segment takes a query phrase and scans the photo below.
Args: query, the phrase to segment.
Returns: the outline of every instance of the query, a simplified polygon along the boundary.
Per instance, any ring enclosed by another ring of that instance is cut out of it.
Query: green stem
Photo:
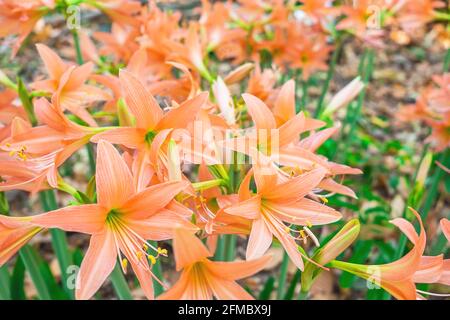
[[[110,276],[111,281],[115,291],[117,295],[120,300],[133,300],[133,297],[127,283],[125,278],[119,265],[117,263],[116,265]]]
[[[48,287],[42,274],[41,274],[37,260],[30,246],[26,244],[19,252],[21,258],[30,276],[37,291],[38,296],[40,300],[50,300],[51,298],[50,292]]]
[[[287,271],[289,263],[289,257],[286,252],[285,254],[284,252],[282,263],[280,270],[279,281],[278,280],[277,293],[277,299],[279,300],[283,299],[283,298],[285,291],[285,287],[287,276]]]
[[[222,235],[220,236],[218,236],[216,252],[215,251],[214,260],[217,261],[223,261],[224,259],[225,245],[224,236]]]
[[[75,27],[74,29],[71,30],[71,31],[74,43],[76,54],[76,60],[79,65],[83,64],[83,60],[81,48],[78,31]]]
[[[300,291],[299,296],[298,294],[297,300],[307,300],[308,294],[308,292],[306,292]]]
[[[0,268],[0,300],[10,300],[11,298],[10,285],[10,278],[7,266],[5,265],[1,267]]]
[[[233,261],[235,257],[236,245],[237,240],[236,235],[225,235],[225,243],[226,241],[225,248],[226,248],[225,255],[225,261]]]

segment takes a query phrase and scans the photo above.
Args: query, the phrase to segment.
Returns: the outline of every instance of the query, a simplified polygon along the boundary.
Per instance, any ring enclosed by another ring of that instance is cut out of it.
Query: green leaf
[[[275,284],[275,278],[271,276],[270,276],[264,285],[263,289],[260,294],[258,300],[269,300],[272,292],[274,290]]]
[[[39,264],[35,256],[34,256],[32,248],[28,245],[25,245],[19,252],[21,258],[30,276],[37,291],[40,300],[51,300],[51,295],[45,279],[41,273]]]
[[[25,270],[26,270],[22,258],[18,257],[16,261],[11,278],[10,291],[11,289],[11,298],[14,300],[26,300],[26,296],[24,288]]]
[[[11,298],[10,285],[10,278],[7,266],[5,265],[1,267],[0,268],[0,300],[10,300]]]

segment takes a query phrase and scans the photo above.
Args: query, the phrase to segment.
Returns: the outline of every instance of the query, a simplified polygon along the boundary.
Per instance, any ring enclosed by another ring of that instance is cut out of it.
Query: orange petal
[[[179,106],[171,110],[166,114],[164,116],[158,124],[156,130],[168,129],[185,128],[190,122],[194,121],[198,113],[205,104],[208,98],[208,92],[203,92],[193,98],[184,102]]]
[[[213,280],[209,279],[209,284],[212,290],[215,297],[220,300],[254,300],[254,297],[252,296],[245,290],[234,281],[229,281],[217,279]]]
[[[42,59],[49,74],[52,79],[59,79],[67,68],[67,66],[62,60],[55,52],[45,45],[41,44],[36,44],[36,47],[41,58]]]
[[[238,204],[232,206],[224,209],[225,212],[229,214],[234,215],[240,216],[249,219],[257,219],[260,217],[261,197],[257,195],[251,198],[238,203]]]
[[[122,128],[115,128],[98,134],[92,137],[91,141],[95,143],[101,140],[105,140],[113,144],[122,145],[129,148],[134,149],[142,148],[145,142],[144,135],[145,137],[145,131],[141,129],[137,128],[129,128],[126,127]]]
[[[271,111],[265,104],[265,103],[258,98],[250,94],[243,94],[242,96],[247,106],[249,114],[250,114],[255,124],[258,129],[276,129],[276,123]]]
[[[205,262],[209,270],[217,276],[227,280],[239,280],[253,275],[262,270],[273,257],[270,255],[266,255],[258,259],[243,261],[225,262],[211,261]]]
[[[280,90],[278,94],[277,98],[275,102],[273,111],[276,119],[279,125],[285,123],[291,119],[295,116],[295,80],[290,80],[284,84]]]
[[[211,256],[211,254],[201,240],[199,239],[191,232],[179,228],[175,230],[175,234],[173,242],[173,247],[175,256],[176,264],[176,270],[178,271],[187,266],[191,265],[204,259]]]
[[[107,214],[107,209],[95,204],[88,204],[90,205],[71,206],[42,214],[38,215],[32,217],[32,222],[37,225],[48,228],[59,228],[66,231],[87,233],[88,234],[94,234],[103,231],[105,226]]]
[[[270,210],[276,216],[280,219],[287,222],[298,225],[306,225],[310,224],[317,225],[323,225],[335,222],[341,219],[342,215],[337,211],[325,205],[306,198],[286,204],[283,203],[273,202],[266,204],[266,208]]]
[[[121,69],[119,76],[124,96],[128,106],[133,114],[136,118],[138,128],[139,127],[148,130],[154,129],[163,116],[163,112],[155,98],[148,92],[143,84],[134,76],[129,72]]]
[[[112,231],[106,228],[106,231],[102,233],[93,235],[91,238],[88,250],[82,262],[77,281],[79,286],[76,291],[76,300],[85,300],[89,299],[93,296],[113,270],[116,263],[117,251],[114,241],[114,237]]]
[[[297,142],[300,138],[300,133],[304,132],[305,122],[305,117],[302,111],[293,117],[293,118],[284,123],[279,129],[279,146],[283,146],[288,144]]]
[[[321,168],[318,168],[289,180],[264,193],[263,198],[269,200],[276,202],[280,202],[295,201],[302,198],[314,189],[321,181],[325,175],[325,170]]]
[[[252,227],[247,247],[246,254],[246,260],[250,260],[257,259],[263,256],[263,255],[269,248],[272,243],[273,235],[266,224],[265,219],[261,218],[253,221]]]
[[[103,140],[98,141],[97,154],[96,181],[97,186],[98,202],[101,205],[109,209],[119,208],[134,194],[135,190],[133,182],[133,178],[127,165],[116,149],[110,143]]]
[[[184,181],[173,181],[158,184],[149,187],[129,198],[122,206],[118,207],[122,213],[131,219],[144,219],[149,217],[167,205],[172,201],[174,197],[188,186],[188,183]]]

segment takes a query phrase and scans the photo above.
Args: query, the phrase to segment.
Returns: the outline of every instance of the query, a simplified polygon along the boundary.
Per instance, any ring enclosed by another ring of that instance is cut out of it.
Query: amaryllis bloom
[[[136,121],[136,127],[124,127],[114,128],[99,134],[94,137],[92,141],[96,142],[102,139],[136,150],[140,154],[136,157],[138,170],[143,187],[147,185],[154,172],[158,170],[157,166],[160,165],[160,160],[164,158],[161,152],[164,143],[167,142],[172,132],[177,129],[184,129],[189,123],[193,121],[202,107],[206,102],[208,94],[204,92],[174,108],[167,112],[163,111],[153,96],[137,78],[127,71],[122,70],[119,75],[121,85],[126,103]],[[153,173],[143,173],[144,168],[148,168],[149,163],[153,168]]]
[[[183,43],[176,41],[168,41],[167,44],[170,50],[170,55],[166,58],[170,61],[174,61],[182,64],[198,72],[206,79],[211,82],[213,79],[203,60],[206,53],[206,44],[205,40],[202,36],[199,25],[195,23],[191,22],[186,32]]]
[[[206,31],[207,39],[207,47],[209,51],[214,51],[220,60],[230,59],[235,64],[241,63],[247,56],[246,48],[247,32],[239,28],[230,29],[227,25],[231,19],[230,14],[230,4],[221,2],[211,3],[209,1],[203,0],[202,3],[200,22],[202,28]]]
[[[27,117],[26,113],[24,109],[21,105],[18,106],[13,103],[17,98],[17,93],[13,90],[8,89],[0,92],[0,141],[1,141],[8,137],[11,133],[11,124],[16,117],[20,118],[27,121]]]
[[[331,52],[333,47],[327,44],[326,37],[321,33],[315,32],[313,29],[307,28],[300,24],[296,23],[291,23],[286,28],[287,35],[286,38],[286,42],[283,46],[282,52],[278,55],[275,53],[274,59],[285,71],[287,68],[302,69],[302,79],[307,80],[314,72],[321,71],[326,71],[328,68],[327,61]]]
[[[432,128],[432,132],[427,141],[431,143],[438,152],[441,151],[450,146],[450,89],[450,74],[447,74],[441,75],[437,75],[433,77],[433,83],[424,90],[418,98],[414,105],[405,106],[399,110],[398,117],[401,121],[422,121]]]
[[[97,101],[109,100],[109,95],[100,89],[94,86],[85,84],[92,72],[94,65],[90,62],[80,66],[70,65],[65,62],[52,50],[46,46],[41,44],[36,45],[40,56],[44,63],[50,78],[45,80],[40,80],[35,82],[31,85],[33,89],[43,91],[52,95],[52,100],[63,108],[68,110],[91,126],[97,126],[96,122],[86,109],[87,106]]]
[[[413,32],[419,28],[424,26],[432,21],[436,18],[436,10],[440,8],[445,8],[446,6],[445,1],[429,0],[407,0],[405,1],[399,1],[400,3],[397,8],[396,13],[397,19],[404,30],[408,32]]]
[[[43,97],[34,102],[37,118],[43,125],[33,127],[27,122],[16,117],[12,123],[11,136],[0,143],[0,150],[4,152],[0,154],[0,175],[4,179],[0,183],[0,191],[18,189],[35,192],[48,187],[58,188],[59,176],[57,170],[70,156],[83,146],[88,143],[90,138],[98,131],[94,129],[78,125],[68,120],[58,105],[51,104]]]
[[[285,167],[278,171],[291,176],[320,167],[324,168],[327,173],[327,177],[319,187],[332,192],[344,194],[355,197],[354,192],[330,179],[337,175],[354,174],[361,174],[360,170],[328,161],[325,157],[315,154],[316,150],[338,130],[338,128],[331,128],[312,133],[309,137],[300,140],[300,134],[322,128],[325,122],[305,117],[302,111],[296,115],[295,104],[295,85],[294,81],[288,81],[280,90],[272,110],[267,107],[261,100],[249,94],[243,94],[243,98],[246,103],[248,112],[251,116],[255,124],[255,130],[244,136],[226,141],[226,147],[256,158],[260,152],[276,163]]]
[[[255,69],[251,74],[247,87],[246,92],[253,95],[257,97],[269,105],[273,104],[274,93],[276,92],[275,88],[276,82],[277,77],[275,71],[271,69],[267,69],[261,70],[260,64],[256,62]]]
[[[79,286],[76,291],[76,299],[88,299],[92,297],[112,271],[118,260],[126,273],[128,261],[136,275],[147,298],[152,299],[154,295],[152,281],[153,274],[151,268],[157,257],[164,252],[150,244],[147,240],[164,240],[172,238],[174,228],[186,228],[195,233],[196,227],[173,212],[165,208],[177,194],[187,187],[187,182],[169,182],[151,186],[139,192],[136,191],[131,172],[118,151],[109,143],[105,141],[99,141],[97,152],[96,180],[97,204],[91,204],[68,207],[35,216],[31,221],[35,225],[48,228],[60,228],[64,230],[91,234],[90,246],[82,263],[78,278]]]
[[[173,244],[177,271],[183,270],[177,282],[166,292],[159,296],[159,299],[170,300],[177,300],[181,299],[192,300],[211,300],[214,298],[228,300],[253,300],[254,298],[244,289],[235,282],[238,280],[253,275],[264,268],[271,258],[270,256],[266,256],[250,261],[222,262],[212,261],[207,259],[213,255],[198,238],[191,232],[180,229],[176,229]]]
[[[30,0],[26,1],[14,0],[0,0],[0,39],[9,35],[18,35],[18,39],[14,45],[12,52],[12,56],[14,57],[25,39],[31,32],[38,21],[52,9],[55,7],[55,0]]]
[[[398,260],[391,263],[380,265],[362,265],[338,261],[332,261],[331,266],[354,274],[375,284],[380,286],[392,295],[397,299],[414,300],[417,298],[417,294],[415,284],[415,277],[419,277],[421,268],[428,269],[431,265],[424,260],[423,254],[426,243],[426,236],[420,216],[416,211],[412,211],[420,223],[421,230],[418,236],[413,225],[408,221],[402,218],[392,219],[392,223],[398,227],[410,240],[415,245],[405,256]]]
[[[115,63],[124,62],[122,63],[127,63],[133,54],[139,47],[138,43],[136,42],[136,38],[139,34],[138,30],[117,23],[113,23],[111,28],[111,32],[97,32],[93,33],[93,38],[99,41],[102,45],[99,50],[99,54],[113,57]]]
[[[31,224],[28,217],[11,217],[0,215],[0,266],[4,265],[15,253],[35,235],[40,232],[44,228]]]
[[[276,237],[280,242],[293,262],[299,269],[303,270],[302,254],[297,248],[297,242],[305,239],[306,235],[302,237],[300,232],[292,226],[301,225],[305,226],[329,224],[341,219],[340,213],[331,208],[307,198],[324,178],[326,171],[320,168],[291,179],[280,181],[276,172],[269,168],[270,164],[258,163],[245,177],[239,189],[239,202],[223,210],[228,214],[243,217],[252,221],[252,225],[246,255],[247,260],[261,257],[268,249],[272,242],[272,238]],[[257,190],[255,195],[249,187],[253,171]]]

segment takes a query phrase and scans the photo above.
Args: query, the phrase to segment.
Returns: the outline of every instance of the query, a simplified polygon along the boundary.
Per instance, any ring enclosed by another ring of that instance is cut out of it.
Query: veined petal
[[[283,183],[278,185],[271,190],[267,190],[263,195],[263,199],[269,200],[272,202],[284,202],[295,201],[302,198],[314,189],[321,181],[324,177],[326,172],[323,168],[319,168],[309,172],[291,179]]]
[[[257,259],[263,256],[263,255],[269,248],[272,243],[273,237],[272,233],[269,229],[264,219],[265,218],[260,218],[253,221],[250,235],[247,247],[246,254],[246,260],[250,260]]]
[[[127,165],[116,149],[108,142],[101,140],[98,142],[97,153],[96,182],[97,186],[98,202],[101,205],[109,209],[119,208],[134,194],[135,190],[133,182],[133,178]]]
[[[137,128],[129,128],[125,127],[123,128],[116,128],[102,132],[92,137],[91,141],[95,143],[101,140],[105,140],[113,144],[123,145],[124,146],[133,149],[138,149],[142,148],[145,142],[145,131],[141,129]]]
[[[141,82],[133,75],[129,72],[121,69],[119,76],[125,99],[129,108],[136,118],[137,126],[147,130],[154,129],[163,116],[163,112],[155,98],[149,93]]]
[[[242,96],[247,106],[249,114],[250,114],[255,124],[258,129],[276,129],[276,123],[273,115],[269,108],[258,98],[250,94],[243,94]]]
[[[183,128],[185,128],[190,122],[194,121],[198,113],[205,104],[208,98],[208,92],[203,92],[191,99],[184,102],[179,106],[170,110],[161,120],[157,125],[156,130]]]
[[[208,269],[218,277],[229,280],[237,280],[245,278],[253,275],[257,273],[263,269],[272,258],[272,255],[266,255],[258,259],[243,261],[226,262],[216,261],[209,261],[204,263],[208,266]]]
[[[284,124],[295,116],[295,80],[290,80],[282,86],[275,102],[273,112],[277,121],[278,125]]]
[[[98,233],[103,231],[105,226],[107,214],[108,213],[107,209],[95,204],[88,204],[90,205],[71,206],[42,214],[38,215],[32,217],[32,222],[37,225],[48,228],[59,228],[66,231],[79,232],[90,234]]]
[[[342,215],[337,211],[325,205],[306,198],[286,204],[274,202],[268,203],[264,206],[281,220],[297,225],[306,225],[310,224],[315,225],[323,225],[335,222],[341,219]]]
[[[219,279],[208,279],[208,282],[212,290],[215,297],[220,300],[254,300],[254,298],[245,290],[234,281],[230,281]]]
[[[67,68],[67,66],[62,60],[55,52],[45,45],[41,44],[36,44],[36,47],[41,58],[44,63],[49,74],[52,79],[59,79]]]
[[[296,115],[292,118],[283,124],[279,129],[279,146],[283,146],[292,143],[298,142],[301,133],[304,132],[305,122],[305,117],[302,111]]]
[[[85,256],[81,265],[77,281],[79,286],[76,291],[76,296],[77,300],[85,300],[89,299],[93,296],[113,270],[116,263],[117,253],[114,240],[113,232],[109,229],[105,229],[105,232],[93,235],[90,241],[89,248]]]
[[[239,203],[232,206],[224,209],[225,212],[229,214],[234,215],[240,216],[249,219],[258,219],[260,216],[261,198],[258,194],[249,199],[239,202]]]
[[[212,256],[208,249],[205,246],[194,234],[188,231],[179,228],[175,230],[175,236],[173,242],[173,247],[175,256],[176,264],[176,270],[178,271],[183,268],[203,260],[208,257]]]
[[[185,181],[173,181],[171,182],[166,182],[151,186],[131,197],[120,207],[120,211],[128,218],[133,219],[144,219],[149,217],[170,203],[176,195],[186,188],[189,184]]]

